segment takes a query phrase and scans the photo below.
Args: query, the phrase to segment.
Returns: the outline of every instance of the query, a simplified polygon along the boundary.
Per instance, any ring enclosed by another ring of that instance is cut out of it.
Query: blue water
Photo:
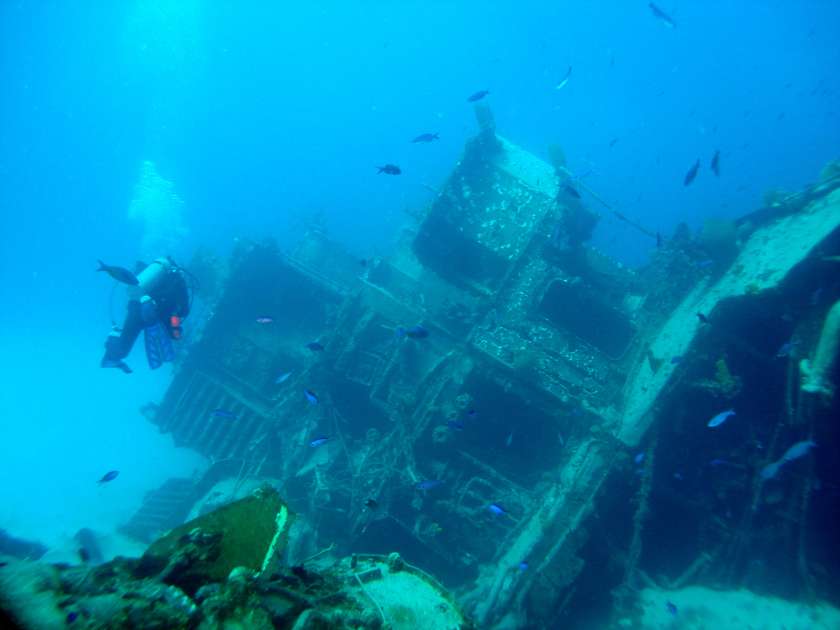
[[[818,1],[661,2],[678,26],[672,30],[654,18],[644,1],[552,2],[331,2],[303,3],[175,2],[0,2],[0,345],[3,361],[0,371],[0,528],[59,547],[81,526],[110,532],[136,509],[144,493],[172,475],[188,475],[202,463],[196,455],[178,450],[138,413],[139,406],[163,393],[172,372],[145,370],[140,349],[128,360],[137,370],[130,376],[98,368],[103,339],[111,325],[110,281],[94,271],[97,258],[128,266],[143,256],[149,225],[128,216],[144,160],[151,162],[182,202],[181,231],[169,252],[185,260],[201,245],[226,255],[238,238],[274,238],[283,245],[293,245],[307,217],[321,212],[331,233],[359,256],[388,253],[410,210],[422,208],[452,167],[476,124],[466,96],[485,88],[501,135],[545,158],[549,142],[561,143],[573,171],[624,215],[666,235],[682,220],[696,227],[707,217],[734,217],[760,207],[767,189],[794,190],[813,180],[840,145],[840,3]],[[594,243],[632,266],[644,263],[654,243],[604,212]],[[684,188],[683,176],[698,157],[703,162],[696,182]],[[422,132],[439,132],[441,141],[424,146],[408,142]],[[96,479],[112,468],[122,471],[117,483],[97,487]],[[377,176],[375,165],[400,164],[401,177]],[[721,176],[713,177],[707,161],[720,149]],[[561,91],[554,88],[571,64],[571,80]]]

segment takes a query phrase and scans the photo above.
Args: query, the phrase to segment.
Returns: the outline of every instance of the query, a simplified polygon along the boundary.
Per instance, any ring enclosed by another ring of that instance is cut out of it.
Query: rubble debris
[[[230,504],[182,526],[153,543],[141,559],[118,558],[97,567],[41,564],[22,560],[9,563],[0,574],[0,610],[9,616],[9,622],[24,628],[122,628],[196,628],[243,627],[259,629],[286,628],[391,628],[396,630],[422,627],[443,630],[472,628],[450,595],[433,579],[393,554],[387,556],[361,555],[338,562],[323,558],[308,565],[274,566],[270,562],[279,553],[292,517],[274,490],[262,489],[250,497]]]

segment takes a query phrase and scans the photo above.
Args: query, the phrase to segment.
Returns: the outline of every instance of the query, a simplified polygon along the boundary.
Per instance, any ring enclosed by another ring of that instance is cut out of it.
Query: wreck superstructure
[[[737,257],[700,264],[702,258],[673,240],[650,268],[635,272],[558,232],[584,207],[580,198],[562,193],[565,173],[497,135],[483,112],[481,133],[467,144],[464,155],[416,223],[406,229],[394,254],[362,265],[315,226],[291,254],[268,244],[243,245],[234,255],[211,317],[180,363],[171,386],[151,419],[177,443],[197,450],[214,462],[204,479],[188,491],[152,493],[126,531],[148,539],[183,520],[183,511],[226,499],[212,494],[213,484],[224,479],[273,479],[306,526],[298,544],[310,550],[335,541],[344,551],[397,552],[455,587],[481,627],[511,619],[539,624],[562,615],[583,587],[596,503],[611,475],[627,476],[630,448],[643,448],[647,458],[639,474],[631,473],[640,507],[623,526],[625,564],[613,573],[625,586],[640,562],[641,554],[661,416],[680,407],[676,391],[691,381],[712,406],[738,393],[721,349],[732,341],[709,332],[696,313],[738,331],[757,309],[781,309],[779,294],[814,291],[820,274],[799,274],[817,248],[840,241],[840,195],[832,178],[803,203],[743,226]],[[429,332],[423,339],[394,333],[414,325]],[[330,439],[315,449],[309,444],[320,435]],[[698,575],[706,564],[699,562],[689,573]],[[306,347],[317,339],[324,351]]]

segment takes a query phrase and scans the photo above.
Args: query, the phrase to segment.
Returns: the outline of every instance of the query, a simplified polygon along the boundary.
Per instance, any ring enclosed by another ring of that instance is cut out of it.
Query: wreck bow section
[[[490,624],[512,608],[546,620],[561,611],[585,565],[579,553],[588,540],[585,526],[602,485],[618,463],[626,464],[628,446],[638,445],[688,367],[669,360],[675,355],[690,355],[701,331],[694,315],[778,289],[817,244],[837,236],[837,199],[814,201],[796,251],[756,265],[750,255],[783,237],[799,219],[793,214],[753,228],[739,258],[701,266],[702,254],[674,242],[649,269],[633,272],[582,243],[594,215],[570,188],[564,164],[550,165],[495,134],[485,111],[482,133],[467,144],[462,158],[417,222],[405,229],[394,255],[361,264],[315,226],[289,255],[268,244],[243,247],[232,259],[227,280],[201,338],[190,349],[152,420],[178,444],[196,449],[215,463],[189,500],[207,503],[210,485],[229,477],[239,483],[257,477],[277,480],[293,509],[311,524],[306,545],[335,541],[347,549],[378,553],[394,551],[462,588],[479,623]],[[160,511],[161,499],[152,495],[134,523],[161,523],[142,515],[152,505]],[[310,446],[319,436],[329,438],[322,446]]]

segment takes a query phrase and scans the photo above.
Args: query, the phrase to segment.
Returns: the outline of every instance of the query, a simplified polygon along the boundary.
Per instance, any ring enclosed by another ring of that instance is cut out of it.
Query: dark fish
[[[482,99],[491,93],[487,90],[481,90],[474,93],[468,97],[467,102],[476,102]]]
[[[314,439],[310,442],[310,446],[314,448],[322,445],[328,442],[329,438],[325,436]]]
[[[360,258],[359,263],[362,267],[367,267],[368,263],[368,260],[366,259],[361,259]]]
[[[700,312],[697,312],[696,315],[702,324],[709,324],[710,322],[707,316]]]
[[[112,481],[119,475],[119,471],[113,470],[106,473],[97,483],[101,484]]]
[[[658,19],[668,27],[671,28],[675,28],[676,24],[673,19],[653,3],[649,3],[649,7],[654,16]]]
[[[2,561],[4,562],[0,562],[0,568],[4,568],[2,567],[8,566],[8,562]]]
[[[439,133],[424,133],[419,135],[412,140],[412,143],[428,143],[439,139]]]
[[[619,139],[617,138],[613,138],[609,143],[609,147],[611,148],[615,146]]]
[[[477,410],[470,408],[467,412],[467,416],[472,419],[476,418],[478,414]]]
[[[683,357],[681,356],[675,356],[671,358],[670,363],[673,365],[679,364],[682,361]]]
[[[710,259],[707,259],[696,262],[695,265],[698,268],[704,268],[712,266],[714,264],[714,260]]]
[[[415,339],[427,338],[429,335],[429,331],[421,325],[416,325],[408,328],[400,327],[396,328],[396,335],[401,338],[404,337]]]
[[[697,176],[700,165],[700,160],[698,159],[685,175],[683,185],[687,186],[691,184]]]
[[[212,410],[211,415],[215,417],[230,419],[234,419],[237,417],[234,413],[227,410],[220,408]]]
[[[319,401],[318,397],[314,391],[308,389],[304,389],[304,393],[306,398],[309,402],[309,403],[313,405],[317,405]]]
[[[399,166],[392,164],[386,164],[382,166],[378,166],[378,174],[384,173],[390,175],[397,175],[401,174],[401,170]]]
[[[76,612],[69,612],[66,617],[66,621],[68,624],[72,624],[78,617],[78,613]]]
[[[563,189],[565,193],[572,197],[579,199],[581,198],[580,193],[573,187],[568,183],[563,185]]]
[[[667,600],[666,607],[667,612],[674,616],[676,616],[678,612],[677,606],[673,603]]]
[[[464,429],[464,424],[457,420],[453,420],[451,419],[447,421],[447,426],[452,429],[454,430],[461,431]]]
[[[74,536],[74,540],[79,544],[78,553],[80,560],[84,563],[101,564],[105,560],[100,545],[98,536],[95,532],[88,528],[81,528]]]
[[[662,239],[661,235],[658,231],[655,236],[656,238],[656,246],[657,248],[661,248],[662,244]]]
[[[306,348],[314,352],[324,351],[324,347],[319,341],[313,341],[306,344]]]
[[[719,176],[720,172],[719,163],[720,151],[716,150],[712,158],[710,163],[710,167],[715,176]]]
[[[425,480],[416,484],[416,488],[420,490],[427,490],[432,489],[442,484],[442,482],[438,480]]]
[[[366,500],[364,506],[373,511],[379,508],[378,502],[375,499],[371,498],[370,498]]]
[[[95,271],[103,271],[117,281],[128,285],[135,286],[139,285],[139,282],[135,274],[128,270],[122,267],[106,265],[102,260],[98,260],[100,267]]]

